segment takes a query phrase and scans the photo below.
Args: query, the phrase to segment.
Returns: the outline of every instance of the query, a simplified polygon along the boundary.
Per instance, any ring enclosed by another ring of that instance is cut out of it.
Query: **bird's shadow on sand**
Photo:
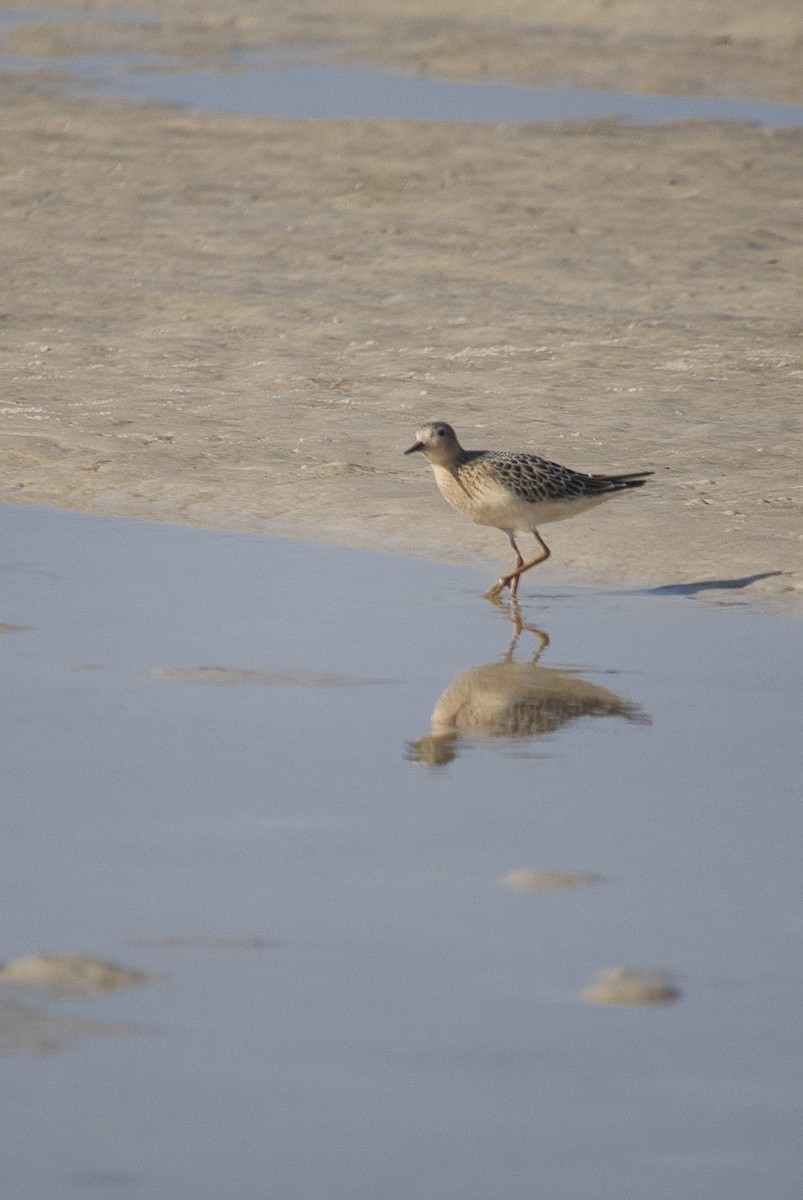
[[[685,583],[666,584],[652,587],[628,590],[625,594],[631,595],[654,596],[680,596],[695,597],[708,591],[736,591],[744,589],[757,582],[769,578],[781,576],[786,573],[780,571],[765,572],[737,578],[702,580]]]

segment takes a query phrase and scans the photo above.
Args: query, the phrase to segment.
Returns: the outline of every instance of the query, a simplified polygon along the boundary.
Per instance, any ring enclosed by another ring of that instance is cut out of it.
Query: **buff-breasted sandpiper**
[[[444,421],[432,421],[417,429],[415,442],[405,453],[421,452],[431,464],[439,490],[449,505],[479,524],[498,528],[506,533],[516,556],[516,568],[500,579],[485,595],[495,599],[507,587],[516,596],[520,576],[550,556],[550,551],[538,532],[538,526],[571,517],[624,491],[643,485],[651,471],[612,475],[585,474],[526,452],[463,449],[452,427]],[[516,543],[515,533],[532,532],[540,548],[539,555],[526,563]]]

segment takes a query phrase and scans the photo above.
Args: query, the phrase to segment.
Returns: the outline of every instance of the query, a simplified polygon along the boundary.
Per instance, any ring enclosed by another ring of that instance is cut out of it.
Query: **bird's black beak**
[[[415,443],[403,453],[406,455],[419,451],[423,450],[423,443],[419,442]]]

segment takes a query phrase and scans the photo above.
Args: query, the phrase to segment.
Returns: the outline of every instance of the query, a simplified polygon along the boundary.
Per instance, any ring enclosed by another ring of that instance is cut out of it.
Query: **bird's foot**
[[[501,595],[505,588],[509,588],[511,599],[515,599],[517,593],[519,577],[518,573],[515,572],[502,578],[490,589],[484,594],[484,598],[492,600],[497,600]]]
[[[494,601],[498,601],[505,587],[509,586],[509,581],[505,578],[501,579],[484,594],[484,598]]]

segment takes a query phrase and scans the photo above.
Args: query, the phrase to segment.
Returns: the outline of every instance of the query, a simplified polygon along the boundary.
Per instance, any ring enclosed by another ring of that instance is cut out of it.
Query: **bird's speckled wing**
[[[458,467],[458,476],[469,493],[475,487],[482,488],[487,478],[488,469],[492,468],[494,478],[516,498],[529,503],[575,497],[592,497],[618,488],[610,477],[586,475],[532,454],[501,451],[468,451]]]

